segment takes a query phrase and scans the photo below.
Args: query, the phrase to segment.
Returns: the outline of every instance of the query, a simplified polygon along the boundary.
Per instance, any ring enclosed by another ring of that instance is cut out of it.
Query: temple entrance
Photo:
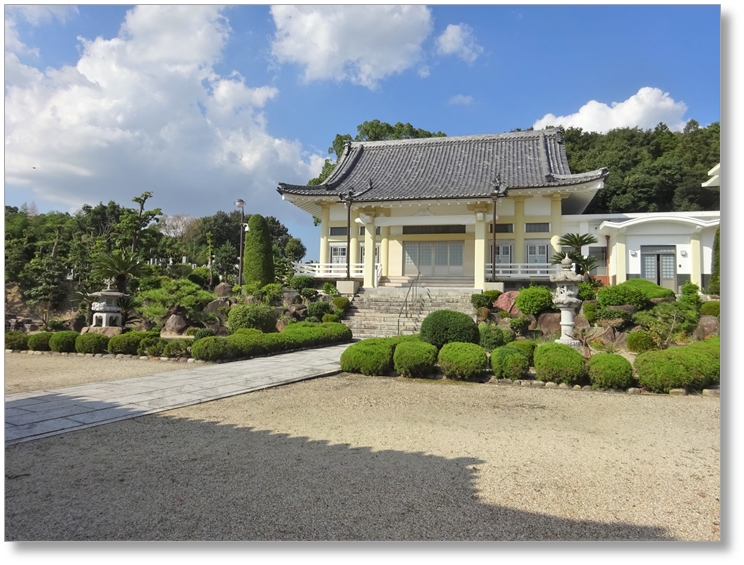
[[[420,273],[422,277],[434,277],[461,276],[463,272],[463,241],[448,241],[443,242],[404,242],[404,266],[403,275],[408,276],[414,276]]]
[[[662,287],[677,292],[676,283],[676,248],[673,246],[641,246],[641,278],[652,281]]]

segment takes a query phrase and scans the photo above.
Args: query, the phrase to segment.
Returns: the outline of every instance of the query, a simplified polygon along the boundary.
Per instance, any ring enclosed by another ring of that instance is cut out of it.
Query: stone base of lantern
[[[567,345],[575,349],[579,352],[583,354],[583,346],[581,342],[572,338],[565,336],[563,336],[554,342],[562,344]]]
[[[80,334],[91,333],[96,333],[104,335],[110,338],[119,335],[123,332],[123,328],[119,327],[111,326],[104,327],[98,326],[91,326],[87,327],[82,327]]]

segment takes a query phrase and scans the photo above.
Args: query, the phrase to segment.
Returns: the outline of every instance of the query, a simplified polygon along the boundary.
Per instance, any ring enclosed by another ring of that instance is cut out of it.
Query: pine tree
[[[253,213],[248,220],[249,231],[246,235],[244,258],[244,282],[248,285],[258,285],[259,288],[274,282],[275,276],[271,235],[268,224],[263,216]]]

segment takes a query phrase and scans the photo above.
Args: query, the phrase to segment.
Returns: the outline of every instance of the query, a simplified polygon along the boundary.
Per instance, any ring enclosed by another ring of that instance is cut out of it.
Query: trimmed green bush
[[[421,340],[430,343],[440,349],[446,344],[452,342],[460,342],[476,344],[480,343],[480,335],[478,327],[471,317],[462,313],[450,310],[438,310],[428,315],[421,324],[420,333]]]
[[[236,357],[236,349],[233,344],[228,343],[228,338],[213,336],[215,337],[206,337],[193,343],[191,347],[191,354],[194,359],[213,362],[232,359]],[[250,336],[237,336],[243,339],[250,339]],[[236,336],[229,336],[234,339]]]
[[[718,317],[720,320],[720,301],[710,301],[702,303],[700,310],[700,315],[712,315]]]
[[[699,391],[711,384],[717,384],[720,379],[720,360],[714,353],[706,351],[704,348],[688,346],[658,351],[651,351],[640,354],[635,360],[634,365],[639,378],[639,384],[653,392],[667,393],[673,388],[684,388],[691,391]]]
[[[517,349],[523,353],[527,359],[530,366],[534,366],[534,350],[538,347],[538,343],[535,341],[529,340],[516,340],[509,343],[509,346]]]
[[[307,311],[308,315],[321,319],[326,314],[331,314],[333,310],[333,304],[323,301],[309,303],[307,307]]]
[[[677,300],[688,308],[698,311],[702,305],[702,301],[699,294],[699,287],[695,284],[691,282],[687,282],[680,287],[682,296]]]
[[[339,316],[335,314],[333,314],[327,313],[322,316],[322,321],[323,323],[330,322],[338,322],[339,320]]]
[[[227,321],[227,325],[230,330],[234,331],[240,328],[254,328],[266,333],[276,332],[276,324],[278,317],[276,310],[271,306],[260,304],[248,304],[244,305],[235,305],[229,309]]]
[[[164,356],[163,352],[169,341],[159,337],[146,343],[145,342],[144,352],[147,356],[154,357],[160,357]],[[149,338],[144,338],[146,339],[141,342],[141,346],[145,341]]]
[[[656,298],[675,298],[675,293],[670,289],[664,288],[648,280],[637,278],[635,279],[629,279],[617,286],[619,286],[636,289],[644,293],[644,294],[648,300]]]
[[[55,332],[49,339],[49,344],[52,351],[57,352],[65,352],[69,353],[75,351],[75,342],[80,333],[71,330],[66,331]]]
[[[106,353],[109,339],[108,337],[101,334],[93,333],[85,333],[87,334],[82,334],[77,337],[75,343],[75,348],[78,353],[87,353],[91,354]]]
[[[509,323],[511,329],[518,335],[525,336],[531,323],[531,319],[524,317],[520,317],[511,319]]]
[[[546,382],[564,383],[568,385],[580,384],[586,378],[586,370],[584,358],[580,353],[568,345],[556,343],[548,343],[536,347],[534,354],[534,365],[536,372],[536,379]]]
[[[260,300],[265,304],[280,304],[283,296],[283,288],[281,284],[277,283],[270,283],[263,286],[258,292],[254,293],[254,296]]]
[[[300,291],[305,288],[314,288],[315,279],[310,276],[300,275],[296,275],[291,278],[289,282],[289,287],[295,290]]]
[[[307,301],[310,301],[315,299],[318,295],[318,291],[312,288],[303,288],[300,292],[300,296]]]
[[[248,335],[252,336],[259,335],[263,335],[264,332],[258,329],[254,328],[239,328],[234,331],[232,335]]]
[[[395,345],[384,338],[371,338],[352,345],[343,352],[340,359],[341,369],[346,372],[359,373],[372,376],[386,376],[392,371],[394,364],[393,358],[394,356]]]
[[[261,288],[270,283],[274,283],[275,277],[272,242],[269,227],[264,217],[258,214],[252,214],[248,220],[248,226],[250,231],[246,234],[244,248],[244,281],[246,285],[255,284]]]
[[[585,282],[580,282],[578,286],[578,293],[577,297],[581,300],[585,301],[588,300],[596,300],[596,291],[594,287],[591,283]]]
[[[582,310],[583,314],[586,318],[589,324],[595,324],[599,318],[597,314],[597,304],[593,302],[584,302]]]
[[[281,335],[279,334],[263,334],[259,332],[254,334],[235,333],[226,338],[226,342],[229,347],[228,350],[232,354],[234,358],[240,359],[253,357],[266,354],[269,352],[267,348],[263,343],[262,337],[265,335]],[[193,354],[193,345],[192,347],[192,356]]]
[[[629,333],[626,339],[626,346],[629,352],[642,353],[646,351],[655,350],[657,346],[654,340],[648,332],[642,330]]]
[[[456,380],[471,381],[481,381],[488,380],[488,376],[484,374],[487,368],[487,355],[483,348],[473,343],[463,342],[450,342],[443,345],[438,356],[438,363],[441,371],[448,378]]]
[[[338,296],[339,292],[334,284],[330,282],[325,282],[322,287],[322,290],[325,294],[333,296]]]
[[[181,339],[177,339],[169,342],[165,346],[162,353],[162,356],[170,358],[186,358],[190,357],[189,349],[192,344],[191,340]]]
[[[483,296],[484,296],[488,297],[492,305],[494,301],[495,302],[502,293],[502,291],[498,290],[486,290],[482,292]]]
[[[437,359],[437,350],[435,346],[426,342],[409,340],[401,343],[395,347],[393,358],[395,371],[401,376],[414,378],[426,378],[434,372]]]
[[[515,300],[515,306],[524,314],[531,314],[536,316],[544,311],[553,309],[553,297],[551,292],[547,287],[541,286],[531,286],[526,288],[521,289]]]
[[[194,335],[194,342],[198,340],[202,339],[206,337],[212,337],[216,335],[211,329],[205,328],[200,328]]]
[[[141,341],[149,335],[145,332],[128,332],[110,338],[107,349],[110,354],[115,354],[136,355]]]
[[[624,390],[630,387],[633,383],[632,373],[633,369],[629,361],[620,355],[608,353],[600,353],[591,357],[587,363],[589,378],[594,389],[620,389]]]
[[[522,351],[514,347],[514,344],[520,342],[514,342],[512,344],[494,349],[491,354],[491,365],[494,377],[498,379],[507,378],[514,380],[523,379],[528,375],[530,364],[527,358]]]
[[[502,346],[506,344],[505,332],[500,328],[494,325],[488,324],[479,324],[480,341],[479,344],[485,351],[490,352],[494,349]]]
[[[487,296],[483,294],[471,294],[471,303],[476,310],[480,308],[491,308],[493,301]]]
[[[13,331],[5,333],[5,348],[13,350],[28,350],[28,336],[25,332],[19,331]]]
[[[194,327],[188,327],[184,333],[185,336],[194,337],[200,328]]]
[[[342,296],[338,296],[333,299],[333,306],[336,311],[342,313],[340,314],[345,314],[348,310],[350,308],[351,304],[350,300],[346,297]]]
[[[649,305],[649,300],[644,290],[635,286],[639,283],[626,284],[631,281],[626,281],[626,282],[619,285],[603,287],[597,291],[597,301],[600,307],[623,305],[629,304],[640,310],[647,308]],[[630,279],[634,281],[643,279]]]
[[[33,351],[50,351],[49,340],[52,335],[52,332],[42,332],[38,333],[29,335],[28,342],[28,348]]]
[[[598,319],[607,320],[622,320],[623,325],[631,324],[633,321],[633,315],[631,312],[624,310],[618,310],[602,307],[596,310],[596,314]]]

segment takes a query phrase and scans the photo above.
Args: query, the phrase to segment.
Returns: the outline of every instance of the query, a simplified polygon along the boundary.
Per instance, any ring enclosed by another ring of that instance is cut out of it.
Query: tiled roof
[[[279,183],[279,194],[326,196],[344,194],[353,188],[357,195],[353,200],[360,202],[449,198],[489,197],[494,189],[494,180],[498,174],[510,190],[517,189],[570,186],[604,178],[608,174],[606,169],[571,175],[567,161],[561,129],[549,129],[501,134],[371,142],[356,142],[348,144],[339,164],[323,186],[304,186]]]

